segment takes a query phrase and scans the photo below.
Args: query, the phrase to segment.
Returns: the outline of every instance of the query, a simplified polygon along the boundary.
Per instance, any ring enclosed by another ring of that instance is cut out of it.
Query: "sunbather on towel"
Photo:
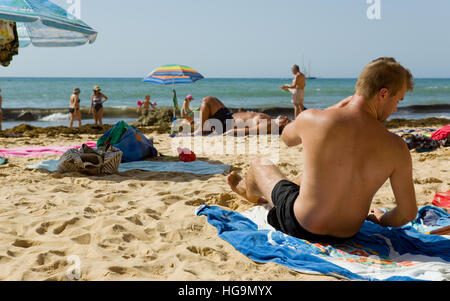
[[[256,159],[251,165],[247,175],[242,179],[235,171],[228,176],[228,183],[233,191],[250,201],[256,203],[267,202],[272,208],[268,215],[268,221],[274,228],[292,236],[312,241],[333,242],[347,239],[357,234],[366,219],[384,226],[399,227],[413,220],[417,214],[417,207],[412,175],[412,159],[406,143],[397,135],[389,132],[382,124],[397,108],[398,103],[404,98],[407,91],[411,91],[414,85],[411,72],[393,60],[380,59],[370,63],[363,70],[356,85],[356,93],[341,105],[323,111],[314,109],[305,111],[292,123],[286,126],[281,138],[287,146],[292,147],[303,144],[304,160],[303,175],[290,182],[272,162],[266,159]],[[389,179],[396,201],[396,206],[392,211],[371,210],[372,199],[378,190]]]
[[[240,112],[232,115],[234,123],[234,128],[227,130],[223,135],[236,136],[256,135],[269,134],[281,134],[284,129],[291,121],[287,116],[279,116],[275,119],[272,119],[269,115],[261,113],[251,112]]]
[[[290,121],[288,117],[284,116],[280,116],[273,120],[269,115],[261,113],[251,112],[240,112],[233,114],[230,111],[220,100],[214,97],[208,96],[203,99],[200,111],[200,123],[199,128],[195,131],[193,135],[206,135],[214,132],[218,134],[235,135],[241,136],[255,134],[271,134],[273,129],[277,131],[277,134],[281,133],[284,128]]]

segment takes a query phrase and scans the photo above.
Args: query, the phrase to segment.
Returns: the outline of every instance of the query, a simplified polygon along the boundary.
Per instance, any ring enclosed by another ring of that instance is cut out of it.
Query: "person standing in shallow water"
[[[99,86],[95,86],[93,90],[94,94],[91,97],[91,104],[90,108],[89,113],[93,113],[95,124],[95,126],[99,125],[102,126],[103,124],[102,120],[104,111],[103,104],[109,99],[105,95],[101,93],[101,90]]]
[[[304,91],[306,84],[306,78],[304,74],[300,72],[300,69],[298,65],[294,65],[292,68],[292,72],[295,76],[293,81],[291,85],[286,84],[281,87],[281,89],[292,94],[292,104],[294,105],[294,109],[295,119],[303,111],[307,109],[304,106]]]
[[[70,98],[70,106],[69,110],[70,116],[70,128],[74,127],[73,126],[74,119],[78,120],[79,127],[83,126],[82,125],[81,122],[81,118],[80,103],[81,101],[79,97],[80,93],[80,89],[79,88],[75,88]]]

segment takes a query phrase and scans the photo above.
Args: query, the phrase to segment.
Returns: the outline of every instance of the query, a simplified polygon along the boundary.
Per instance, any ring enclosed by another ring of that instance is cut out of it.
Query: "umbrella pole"
[[[176,119],[176,115],[175,100],[176,94],[175,89],[174,80],[172,81],[173,93],[173,116],[174,120]]]

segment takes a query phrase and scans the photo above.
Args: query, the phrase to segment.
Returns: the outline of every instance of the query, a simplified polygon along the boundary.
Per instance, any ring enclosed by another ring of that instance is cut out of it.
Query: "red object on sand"
[[[436,193],[436,194],[433,201],[432,200],[432,204],[438,207],[450,209],[450,190],[449,190],[445,192],[440,192]]]
[[[434,133],[432,134],[431,139],[436,140],[441,140],[445,139],[449,136],[450,132],[450,125],[448,125],[440,129]]]
[[[191,149],[185,148],[184,149],[178,148],[179,157],[181,161],[186,162],[192,162],[196,161],[196,157],[195,153],[190,150]]]

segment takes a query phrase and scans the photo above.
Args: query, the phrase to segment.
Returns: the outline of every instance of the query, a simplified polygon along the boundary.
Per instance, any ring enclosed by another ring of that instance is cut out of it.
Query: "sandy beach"
[[[60,174],[39,170],[26,170],[27,166],[44,160],[59,159],[59,154],[36,158],[17,157],[8,159],[8,163],[0,168],[0,280],[68,280],[67,273],[71,266],[69,258],[76,255],[80,260],[81,280],[198,280],[211,281],[240,280],[287,281],[318,280],[338,280],[332,277],[302,274],[273,263],[259,265],[243,255],[217,236],[217,230],[206,222],[206,218],[195,216],[195,209],[204,203],[242,212],[254,206],[233,193],[227,185],[225,175],[195,175],[184,173],[163,173],[140,171],[130,171],[108,176],[96,177],[77,174]],[[436,192],[450,190],[450,170],[448,164],[450,149],[442,147],[434,151],[423,153],[411,151],[414,167],[414,179],[418,205],[423,206],[431,203]],[[31,137],[0,138],[0,148],[18,148],[32,145],[49,146],[71,146],[97,140],[100,135],[90,134],[49,136],[42,134]],[[291,179],[302,171],[301,147],[288,148],[280,143],[278,167]],[[199,160],[232,165],[232,170],[245,173],[254,155],[244,155],[215,154],[208,156],[200,156]],[[388,180],[374,197],[373,207],[390,209],[396,204]],[[144,133],[154,140],[157,151],[170,156],[176,155],[168,134]]]

